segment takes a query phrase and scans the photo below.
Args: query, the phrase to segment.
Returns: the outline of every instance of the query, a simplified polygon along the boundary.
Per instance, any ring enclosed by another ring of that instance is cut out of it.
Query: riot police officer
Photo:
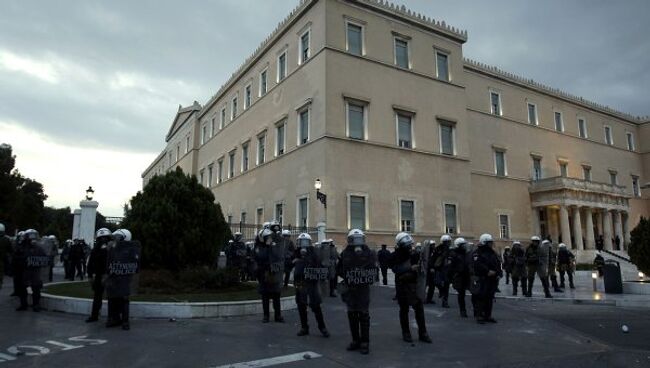
[[[387,271],[389,267],[388,263],[391,255],[391,252],[387,248],[387,244],[382,244],[380,249],[377,253],[378,260],[381,272],[382,282],[383,285],[387,285]]]
[[[573,278],[574,267],[575,257],[573,253],[568,249],[564,243],[560,243],[558,253],[558,264],[560,275],[560,288],[565,288],[565,273],[567,274],[569,282],[569,286],[571,289],[575,289]]]
[[[436,247],[435,241],[431,240],[425,240],[425,247],[427,244],[430,250],[427,270],[426,273],[426,297],[425,304],[435,304],[433,298],[435,291],[435,274],[434,263],[436,259],[436,255],[434,251]]]
[[[281,307],[280,298],[283,278],[284,252],[278,252],[277,245],[274,244],[273,239],[274,232],[269,228],[265,228],[260,231],[256,240],[255,251],[256,275],[258,282],[258,291],[262,298],[263,314],[264,312],[263,323],[268,323],[270,313],[269,304],[272,299],[274,312],[274,320],[283,324],[284,320],[281,313]]]
[[[448,278],[451,282],[451,284],[458,293],[458,303],[461,317],[466,318],[468,317],[466,309],[465,297],[470,281],[470,274],[468,260],[467,243],[464,238],[460,237],[454,240],[454,242],[450,248],[449,257],[449,274]]]
[[[13,252],[10,239],[5,234],[5,228],[4,224],[0,223],[0,289],[2,288],[4,276],[9,267],[8,256]]]
[[[518,241],[513,241],[512,249],[508,256],[508,261],[511,266],[511,271],[513,296],[517,296],[519,284],[521,285],[522,295],[526,296],[527,292],[526,257],[525,253],[520,242]]]
[[[112,233],[113,240],[109,244],[107,248],[107,269],[108,275],[105,286],[108,302],[108,316],[107,327],[112,327],[121,325],[123,330],[130,330],[130,303],[129,299],[131,292],[131,283],[133,274],[138,272],[139,264],[139,250],[135,253],[133,251],[137,246],[131,242],[132,238],[131,232],[126,229],[119,229]],[[136,269],[125,272],[116,272],[110,268],[114,265],[122,265],[126,262],[131,263],[136,265]]]
[[[295,299],[297,304],[300,318],[301,328],[297,334],[299,336],[304,336],[309,334],[308,316],[307,307],[309,306],[314,314],[318,325],[319,330],[324,337],[329,337],[330,335],[326,328],[321,307],[322,299],[318,283],[323,278],[327,278],[329,270],[322,267],[321,262],[313,247],[311,237],[305,233],[301,233],[297,239],[298,250],[294,262],[294,285],[296,289]]]
[[[556,266],[557,262],[557,252],[553,244],[549,242],[549,276],[554,292],[564,292],[559,286],[557,280]]]
[[[402,337],[405,342],[413,342],[410,331],[409,322],[409,309],[413,308],[418,329],[419,340],[430,344],[432,341],[427,333],[424,313],[423,302],[417,292],[418,288],[417,286],[418,280],[425,281],[422,279],[418,278],[419,268],[419,256],[416,251],[412,257],[412,248],[414,241],[408,233],[402,232],[396,235],[396,247],[395,251],[391,256],[389,263],[395,275],[395,282],[397,299],[399,306],[399,316],[402,333]]]
[[[226,267],[230,268],[233,267],[233,246],[234,242],[231,238],[226,244],[224,247],[224,254],[226,258]]]
[[[284,242],[285,252],[284,280],[284,287],[288,287],[289,280],[290,278],[291,272],[294,266],[293,260],[296,252],[296,248],[291,238],[291,232],[288,230],[282,230],[282,238]]]
[[[108,244],[112,239],[112,233],[106,228],[100,228],[96,233],[96,237],[94,246],[90,254],[87,269],[87,274],[93,290],[93,302],[91,310],[91,314],[86,320],[87,323],[98,321],[101,308],[104,291],[104,278],[106,274],[107,260],[107,250]]]
[[[505,273],[505,284],[508,285],[510,280],[510,276],[512,271],[512,266],[510,254],[511,250],[511,246],[506,246],[502,255],[502,258],[503,270]]]
[[[337,268],[337,273],[342,279],[340,286],[341,296],[347,307],[347,312],[352,341],[346,350],[351,351],[359,350],[363,354],[369,354],[369,338],[370,316],[369,312],[370,296],[370,287],[377,279],[377,264],[376,253],[367,246],[365,235],[360,229],[352,229],[348,234],[346,247],[341,253]]]
[[[543,240],[538,249],[538,257],[539,261],[537,270],[537,274],[541,281],[544,289],[545,297],[548,298],[552,298],[549,288],[549,266],[550,268],[551,242],[548,240]]]
[[[336,266],[338,262],[339,256],[336,246],[333,239],[327,239],[326,241],[329,245],[330,249],[329,256],[330,254],[329,275],[329,285],[330,297],[336,297],[336,290],[338,283],[338,277],[336,273]]]
[[[16,311],[22,311],[26,310],[28,306],[27,301],[27,287],[31,287],[32,291],[32,307],[34,312],[40,312],[40,302],[41,290],[43,283],[41,276],[41,269],[49,266],[49,256],[39,243],[39,235],[37,231],[33,229],[25,230],[23,241],[17,251],[19,259],[17,263],[22,263],[19,267],[22,272],[22,278],[18,292],[20,299],[20,306]]]
[[[473,292],[476,296],[476,301],[478,309],[478,317],[477,321],[479,324],[490,323],[496,323],[496,321],[492,316],[493,303],[498,284],[498,280],[502,274],[499,258],[493,248],[493,237],[489,234],[482,234],[479,239],[479,243],[477,248],[473,253],[471,270],[476,279],[477,286]]]
[[[246,267],[246,248],[245,244],[242,239],[243,237],[239,231],[234,234],[234,239],[231,250],[232,263],[232,267],[236,269],[239,273],[240,281],[246,281],[245,265]]]
[[[539,265],[540,261],[539,256],[539,246],[541,241],[540,237],[535,235],[531,237],[531,243],[525,252],[525,256],[527,277],[527,288],[526,297],[532,297],[532,290],[535,279]],[[544,284],[543,280],[542,282],[543,286]]]
[[[448,299],[450,280],[448,279],[449,259],[449,248],[452,243],[452,237],[446,234],[440,238],[441,244],[436,247],[434,251],[434,261],[433,265],[435,270],[435,284],[439,291],[439,295],[442,300],[442,308],[449,308]]]

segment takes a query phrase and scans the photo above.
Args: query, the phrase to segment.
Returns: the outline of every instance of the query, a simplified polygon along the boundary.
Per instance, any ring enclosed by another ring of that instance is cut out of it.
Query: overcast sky
[[[164,147],[164,137],[180,104],[185,106],[196,100],[203,104],[287,14],[297,4],[297,0],[126,1],[46,1],[3,1],[0,13],[0,141],[13,145],[19,171],[45,184],[48,205],[76,207],[88,184],[95,188],[100,211],[107,215],[122,216],[121,206],[141,188],[141,173]],[[468,31],[469,40],[464,47],[464,55],[635,115],[650,115],[650,1],[560,0],[531,2],[516,0],[458,0],[454,1],[406,0],[399,4]]]

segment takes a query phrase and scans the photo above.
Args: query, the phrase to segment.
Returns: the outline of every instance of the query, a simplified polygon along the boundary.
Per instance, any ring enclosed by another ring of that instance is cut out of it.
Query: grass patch
[[[231,301],[260,300],[261,298],[257,291],[257,283],[249,282],[228,287],[218,291],[212,291],[199,293],[145,294],[131,295],[130,301],[157,302],[222,302]],[[43,292],[54,295],[88,299],[92,299],[93,295],[89,282],[85,281],[79,282],[70,282],[47,286]],[[283,289],[282,295],[283,297],[295,295],[295,289],[290,287]]]

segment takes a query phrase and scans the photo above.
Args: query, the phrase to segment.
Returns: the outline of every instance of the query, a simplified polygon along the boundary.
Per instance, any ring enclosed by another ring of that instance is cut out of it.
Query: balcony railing
[[[573,190],[599,193],[617,196],[630,196],[626,191],[626,187],[622,186],[596,182],[573,178],[561,177],[552,177],[531,181],[529,189],[529,193],[534,193],[558,190],[566,189]]]

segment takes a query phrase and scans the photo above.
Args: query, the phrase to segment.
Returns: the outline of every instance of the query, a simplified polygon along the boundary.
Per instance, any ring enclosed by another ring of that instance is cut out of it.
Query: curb
[[[217,318],[256,315],[263,313],[261,300],[247,300],[243,301],[221,302],[148,302],[130,301],[130,317],[149,319],[164,318],[186,319],[195,318]],[[73,314],[90,315],[93,299],[59,296],[46,293],[41,294],[41,304],[44,309]],[[294,296],[280,298],[281,310],[292,310],[297,308]],[[107,301],[103,300],[100,315],[107,315]],[[44,286],[59,284],[62,282],[45,284]]]

